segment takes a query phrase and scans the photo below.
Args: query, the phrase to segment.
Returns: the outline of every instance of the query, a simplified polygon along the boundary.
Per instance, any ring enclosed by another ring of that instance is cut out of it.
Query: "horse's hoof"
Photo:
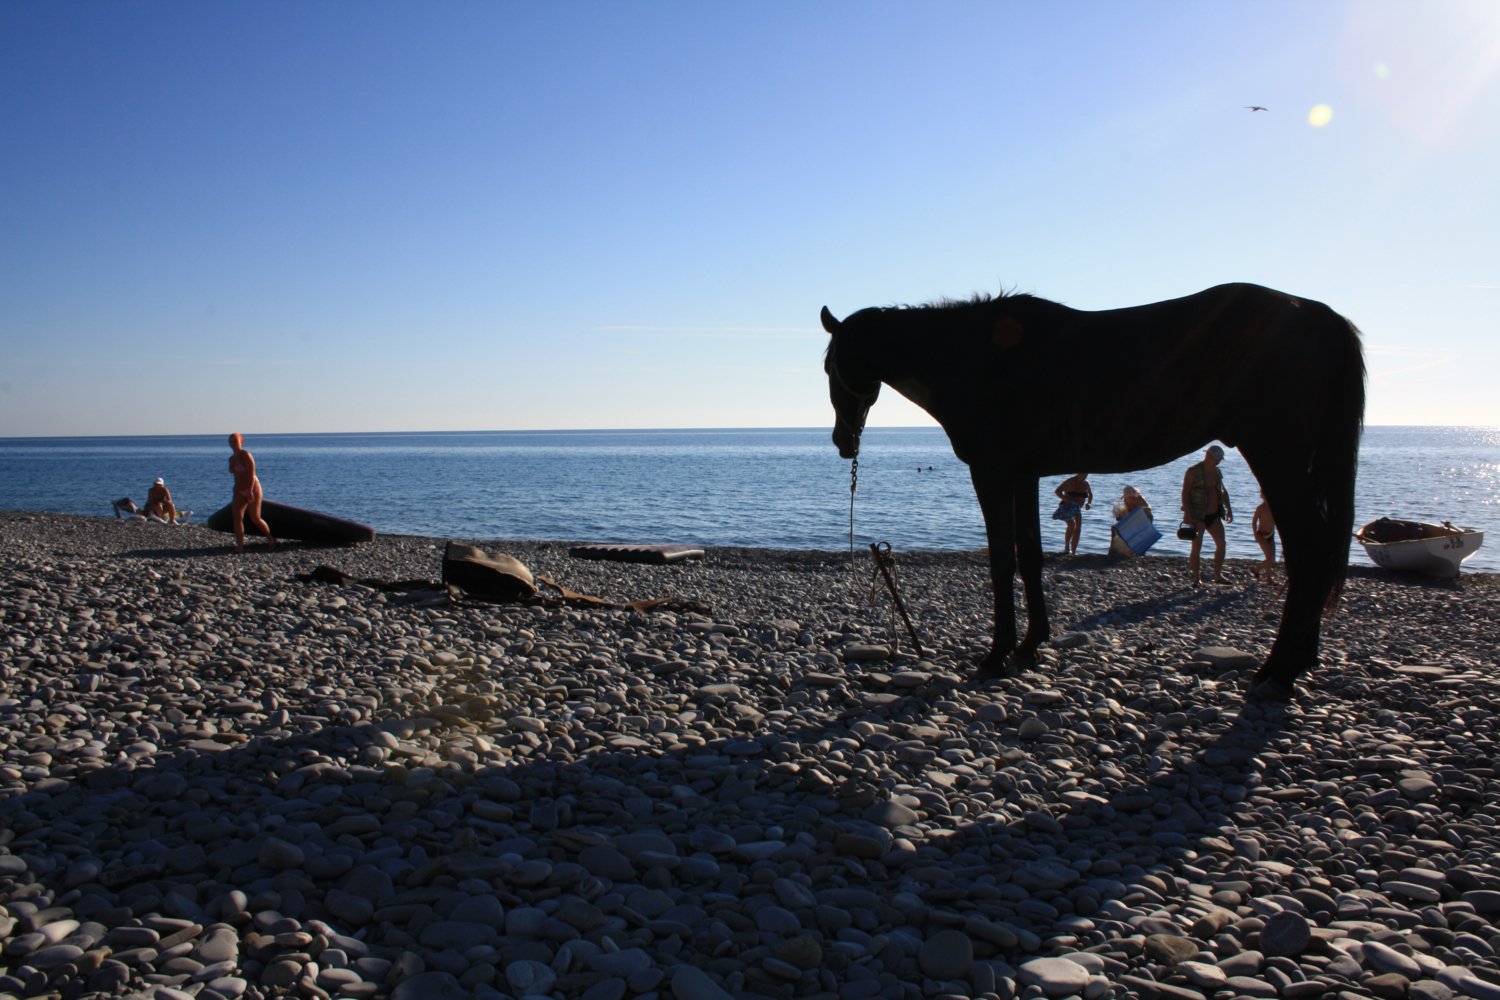
[[[1273,678],[1252,679],[1251,687],[1247,693],[1247,701],[1257,701],[1271,703],[1286,703],[1292,701],[1295,692],[1293,685],[1284,682]]]
[[[993,680],[1014,676],[1017,672],[1012,663],[1010,657],[997,657],[992,654],[981,661],[976,670],[969,680],[971,684],[978,685]]]

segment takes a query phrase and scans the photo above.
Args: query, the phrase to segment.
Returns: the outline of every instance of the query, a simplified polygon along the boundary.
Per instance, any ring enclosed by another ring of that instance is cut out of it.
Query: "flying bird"
[[[1260,106],[1246,106],[1246,109],[1253,111],[1251,112],[1260,111],[1267,111],[1268,109],[1264,107]]]

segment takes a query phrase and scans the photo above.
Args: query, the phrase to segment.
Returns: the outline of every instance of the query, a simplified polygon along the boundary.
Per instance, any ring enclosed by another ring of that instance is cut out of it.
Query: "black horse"
[[[1317,662],[1321,614],[1343,590],[1354,512],[1354,492],[1364,404],[1365,370],[1358,330],[1325,305],[1252,284],[1227,284],[1179,299],[1122,309],[1087,313],[1028,295],[978,296],[971,301],[860,310],[840,322],[824,307],[821,319],[831,338],[824,362],[837,419],[832,438],[843,458],[855,458],[867,413],[886,383],[930,413],[946,430],[957,457],[968,465],[987,528],[996,610],[993,647],[975,675],[980,679],[1001,676],[1010,654],[1029,659],[1050,633],[1042,592],[1038,478],[1085,470],[1105,473],[1135,471],[1163,464],[1215,440],[1238,447],[1258,478],[1282,533],[1288,577],[1286,607],[1273,650],[1250,686],[1253,697],[1285,701],[1297,676]],[[1011,584],[1018,561],[1028,609],[1028,630],[1018,646]],[[1059,406],[1059,388],[1080,404]]]

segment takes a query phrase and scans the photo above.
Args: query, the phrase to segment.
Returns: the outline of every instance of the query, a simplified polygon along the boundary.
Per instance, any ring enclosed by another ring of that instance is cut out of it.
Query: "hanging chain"
[[[851,471],[850,498],[849,529],[849,545],[850,559],[849,564],[851,585],[858,587],[858,582],[855,575],[854,522],[854,513],[855,495],[857,491],[858,479],[858,460],[857,456],[852,460]]]

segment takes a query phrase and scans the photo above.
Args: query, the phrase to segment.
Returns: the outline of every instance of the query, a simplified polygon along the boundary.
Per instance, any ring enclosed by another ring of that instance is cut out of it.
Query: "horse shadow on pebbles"
[[[972,689],[962,670],[989,622],[975,572],[934,557],[902,564],[932,646],[925,660],[890,653],[884,614],[847,605],[843,570],[808,567],[819,601],[798,609],[812,645],[758,627],[783,611],[741,612],[735,623],[596,612],[565,623],[572,611],[382,603],[356,587],[300,589],[267,564],[231,582],[203,571],[144,580],[140,567],[30,567],[5,598],[26,644],[0,647],[8,693],[0,864],[1,994],[169,998],[531,996],[567,1000],[917,1000],[924,997],[1204,998],[1225,988],[1246,996],[1386,995],[1371,978],[1401,967],[1423,1000],[1443,1000],[1435,973],[1370,947],[1352,953],[1334,931],[1382,943],[1387,921],[1431,929],[1427,953],[1484,974],[1494,889],[1492,721],[1493,674],[1431,678],[1358,651],[1310,674],[1294,707],[1244,705],[1237,686],[1250,665],[1198,657],[1209,628],[1183,611],[1093,629],[1085,646],[1044,650],[1033,670]],[[1049,597],[1082,619],[1175,587],[1142,565],[1111,579],[1058,580]],[[1261,620],[1246,603],[1216,612],[1217,638],[1255,648]],[[387,553],[416,553],[393,571],[419,573],[431,542],[400,538],[355,554],[372,576]],[[398,651],[369,638],[375,604],[408,638]],[[558,576],[562,561],[535,547],[526,562]],[[600,654],[571,625],[622,643]],[[1487,606],[1463,606],[1479,626],[1494,619]],[[1463,993],[1485,1000],[1484,987],[1449,976]],[[774,576],[778,596],[803,580]]]
[[[480,698],[459,705],[409,705],[375,725],[355,706],[329,718],[276,716],[242,742],[206,734],[164,751],[142,739],[120,761],[6,800],[0,811],[13,835],[3,893],[17,922],[5,949],[11,963],[0,988],[21,995],[239,996],[540,996],[613,1000],[671,992],[682,1000],[790,998],[913,1000],[921,995],[1015,996],[1038,953],[1105,942],[1105,905],[1133,898],[1122,880],[1161,879],[1192,854],[1159,807],[1135,817],[1121,801],[1118,820],[1058,794],[1059,782],[1033,768],[1019,780],[935,769],[903,788],[827,760],[825,771],[805,766],[822,733],[807,729],[668,755],[602,725],[603,748],[575,756],[554,726],[515,721],[497,741],[515,756],[503,766],[434,758],[431,745],[482,730],[492,708]],[[871,668],[848,693],[849,734],[827,745],[854,760],[873,748],[919,770],[936,760],[919,729],[935,710],[965,716],[957,676],[930,669],[885,674]],[[1056,716],[1053,734],[1066,733],[1071,709],[1029,708],[1020,686],[974,714],[972,731],[1015,742],[1003,759],[1032,762],[1065,752],[1027,724]],[[111,665],[119,677],[170,675],[170,668],[142,662]],[[1084,883],[1073,863],[1099,855],[1098,876]]]
[[[1039,740],[1085,719],[1078,711],[1032,695],[1029,681],[971,703],[943,666],[800,677],[792,690],[834,692],[843,722],[756,736],[758,714],[738,711],[741,690],[689,669],[658,680],[688,694],[716,727],[714,745],[665,754],[607,717],[591,721],[595,752],[575,754],[582,731],[518,711],[495,733],[496,703],[479,695],[445,706],[434,692],[400,692],[394,705],[352,697],[323,716],[289,714],[274,688],[204,683],[208,712],[253,723],[218,729],[163,716],[146,729],[154,693],[179,670],[148,645],[117,661],[69,664],[80,692],[113,688],[137,738],[117,761],[38,782],[0,806],[13,837],[5,896],[14,918],[3,989],[27,996],[53,987],[65,995],[266,996],[293,990],[305,996],[556,996],[611,1000],[672,990],[681,1000],[714,1000],[726,992],[759,996],[908,1000],[917,993],[1013,995],[1018,971],[1037,951],[1104,942],[1104,933],[1067,922],[1125,894],[1124,883],[1079,887],[1078,871],[1047,859],[1115,858],[1114,873],[1181,860],[1172,818],[1108,817],[1063,797],[1067,773],[1015,770],[1020,780],[939,759],[929,743],[967,730],[966,745],[995,750],[1006,764],[1065,753]],[[19,749],[45,755],[69,722],[47,716]],[[221,656],[198,672],[222,680],[251,676],[251,660]],[[493,766],[454,744],[485,735],[511,759]],[[459,669],[442,687],[480,694],[484,673]]]
[[[488,707],[476,701],[383,719],[275,717],[269,727],[305,727],[226,743],[208,735],[164,751],[142,739],[119,762],[8,799],[0,810],[12,836],[2,892],[16,920],[0,990],[27,997],[54,988],[64,996],[247,997],[283,995],[410,998],[436,996],[647,997],[675,988],[678,997],[836,995],[850,956],[830,949],[839,930],[871,935],[907,921],[880,896],[831,872],[797,881],[781,877],[818,856],[844,871],[861,863],[833,852],[832,841],[856,825],[869,835],[850,844],[875,872],[892,836],[862,817],[872,793],[779,809],[780,823],[766,820],[765,786],[790,789],[798,779],[775,768],[801,754],[755,746],[674,756],[651,754],[640,739],[610,736],[619,748],[547,759],[560,733],[522,724],[498,739],[517,755],[503,767],[431,759],[423,743],[472,733],[487,721]],[[126,677],[169,672],[146,663],[116,664],[110,672]],[[898,1000],[911,991],[878,978],[875,993]],[[394,746],[410,766],[373,763]]]

